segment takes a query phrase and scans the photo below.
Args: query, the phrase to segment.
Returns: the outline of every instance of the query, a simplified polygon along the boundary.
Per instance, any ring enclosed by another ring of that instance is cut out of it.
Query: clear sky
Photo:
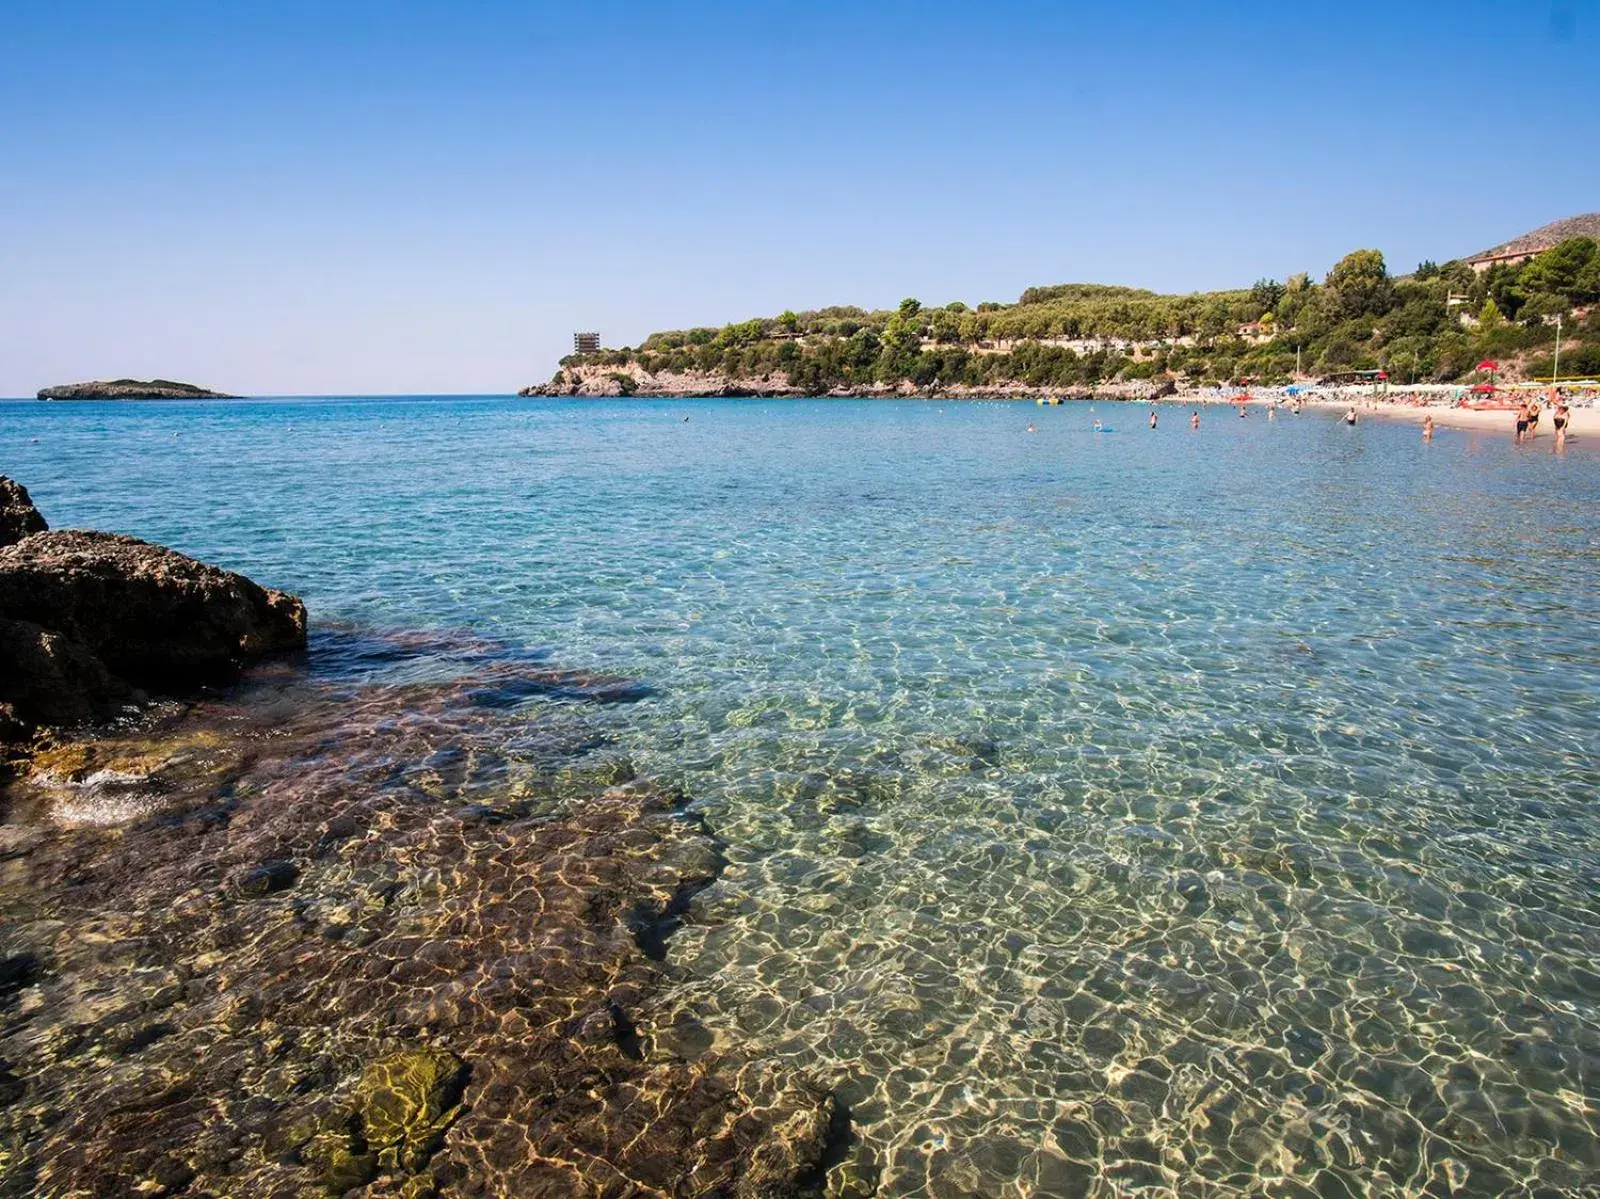
[[[1189,291],[1325,269],[1350,248],[1380,247],[1395,270],[1473,252],[1554,219],[1600,208],[1600,4],[1593,0],[1356,0],[1260,3],[899,2],[763,4],[357,0],[3,0],[0,4],[0,396],[84,378],[161,375],[243,393],[503,392],[550,377],[575,328],[599,328],[609,345],[634,344],[648,332],[830,304],[1012,300],[1028,284],[1090,280]]]

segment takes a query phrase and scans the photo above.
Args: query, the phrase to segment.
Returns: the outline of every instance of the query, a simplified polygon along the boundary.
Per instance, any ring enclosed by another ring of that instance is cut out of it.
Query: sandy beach
[[[1515,435],[1515,413],[1511,411],[1484,411],[1445,406],[1423,406],[1374,400],[1362,400],[1355,403],[1360,419],[1375,417],[1404,420],[1420,425],[1426,415],[1431,415],[1439,429],[1458,429],[1502,434],[1508,437]],[[1575,440],[1587,436],[1600,436],[1600,409],[1590,407],[1570,409],[1569,438]],[[1546,407],[1541,416],[1534,439],[1554,443],[1554,430],[1550,410]],[[1351,405],[1348,400],[1308,400],[1307,407],[1343,411]]]

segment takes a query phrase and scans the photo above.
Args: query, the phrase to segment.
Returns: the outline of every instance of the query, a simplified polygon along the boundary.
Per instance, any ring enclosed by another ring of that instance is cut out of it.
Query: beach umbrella
[[[1497,389],[1493,383],[1480,383],[1475,385],[1470,389],[1475,393],[1492,393]]]
[[[1381,370],[1377,372],[1376,377],[1380,380],[1386,380],[1390,377],[1386,371]]]
[[[1475,369],[1479,371],[1485,371],[1493,373],[1498,371],[1498,364],[1490,360],[1484,360],[1479,363]]]

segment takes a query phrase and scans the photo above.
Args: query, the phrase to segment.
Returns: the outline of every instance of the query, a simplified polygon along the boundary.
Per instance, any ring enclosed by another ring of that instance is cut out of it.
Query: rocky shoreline
[[[164,380],[143,381],[128,379],[109,381],[92,381],[49,387],[40,390],[36,395],[39,400],[61,401],[68,400],[174,399],[226,399],[238,397],[201,388],[191,384]]]
[[[1048,392],[1069,398],[1144,401],[1174,395],[1177,387],[1169,381],[1114,383],[1064,392],[1013,382],[991,387],[953,385],[931,389],[906,382],[833,388],[819,396],[792,386],[782,371],[759,377],[731,377],[718,372],[648,372],[634,362],[619,366],[580,364],[563,367],[550,382],[526,387],[517,392],[520,397],[641,398],[862,398],[1034,399]]]
[[[850,1142],[848,1118],[823,1086],[728,1047],[657,1000],[674,973],[661,948],[723,866],[717,841],[666,794],[599,754],[587,710],[640,698],[639,683],[554,669],[519,649],[482,640],[320,632],[306,667],[304,610],[299,601],[130,537],[47,531],[20,486],[0,487],[0,529],[29,530],[0,552],[0,619],[24,627],[26,655],[1,662],[14,721],[29,727],[0,796],[0,1196],[321,1196],[716,1195],[737,1199],[814,1195]],[[369,665],[410,656],[460,663],[460,676],[445,682],[371,684]],[[832,1195],[870,1194],[870,1178],[832,1173]],[[28,688],[13,682],[17,660],[30,667]]]

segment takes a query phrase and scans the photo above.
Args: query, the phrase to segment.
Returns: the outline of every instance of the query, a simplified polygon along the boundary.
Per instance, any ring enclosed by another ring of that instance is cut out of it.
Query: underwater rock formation
[[[814,1194],[838,1114],[827,1091],[722,1044],[685,1055],[655,1023],[659,993],[673,971],[640,945],[721,869],[717,845],[671,796],[625,780],[630,771],[596,757],[596,733],[585,712],[631,698],[622,687],[598,687],[576,704],[558,688],[533,707],[507,708],[499,692],[538,695],[537,681],[567,676],[526,660],[508,660],[447,683],[351,686],[298,679],[284,666],[263,694],[233,693],[147,716],[138,728],[42,750],[1,797],[17,835],[0,848],[0,958],[20,964],[0,1011],[0,1196],[284,1196],[702,1196],[765,1199]]]

